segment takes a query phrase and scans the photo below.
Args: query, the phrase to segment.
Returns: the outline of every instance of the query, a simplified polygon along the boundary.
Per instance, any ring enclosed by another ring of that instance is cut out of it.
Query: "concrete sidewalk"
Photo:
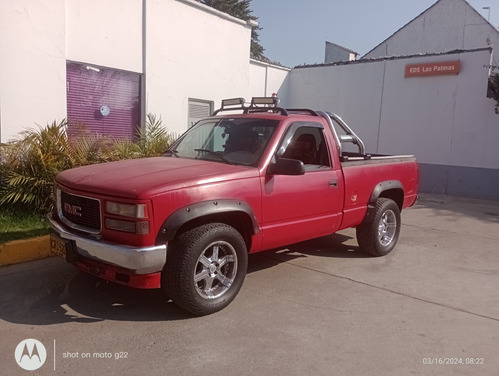
[[[423,195],[417,205],[403,212],[401,236],[396,249],[386,257],[374,258],[359,251],[352,228],[329,237],[292,245],[284,249],[251,255],[247,277],[240,293],[233,303],[221,312],[205,317],[193,317],[166,300],[160,291],[134,290],[105,283],[77,271],[58,257],[0,267],[0,375],[19,375],[21,370],[14,359],[14,349],[24,338],[35,338],[43,343],[47,351],[47,359],[36,375],[141,374],[220,375],[499,375],[498,321],[498,203],[437,195]],[[104,353],[111,354],[111,358],[99,358]]]

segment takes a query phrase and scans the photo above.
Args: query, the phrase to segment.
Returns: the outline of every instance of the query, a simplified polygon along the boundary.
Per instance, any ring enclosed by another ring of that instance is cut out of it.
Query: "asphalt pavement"
[[[228,308],[209,316],[195,318],[166,300],[161,291],[135,290],[102,282],[79,272],[57,257],[0,267],[0,375],[220,375],[499,375],[499,236],[497,202],[427,194],[413,207],[403,212],[401,236],[395,250],[387,256],[378,258],[364,254],[358,249],[353,228],[333,235],[250,256],[248,274],[239,295]],[[44,364],[34,372],[22,369],[41,365],[40,359]]]

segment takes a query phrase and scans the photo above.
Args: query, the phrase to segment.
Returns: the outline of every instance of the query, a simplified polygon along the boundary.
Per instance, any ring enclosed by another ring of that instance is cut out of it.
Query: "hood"
[[[133,159],[86,166],[63,171],[57,175],[56,180],[59,184],[79,191],[132,199],[147,198],[168,191],[206,183],[244,178],[257,175],[259,171],[253,167],[231,165],[209,161],[167,157],[155,157],[151,158]]]

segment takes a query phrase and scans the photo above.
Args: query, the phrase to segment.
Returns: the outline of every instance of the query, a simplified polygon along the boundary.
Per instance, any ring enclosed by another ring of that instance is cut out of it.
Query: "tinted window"
[[[260,160],[267,145],[279,122],[276,120],[254,119],[236,119],[226,118],[222,119],[213,118],[205,120],[202,120],[185,133],[177,143],[172,146],[177,156],[182,158],[203,159],[218,162],[256,166]]]
[[[323,167],[331,167],[326,144],[322,128],[317,126],[311,126],[294,123],[291,127],[287,135],[284,139],[282,147],[280,149],[280,156],[284,158],[297,159],[303,162],[307,170],[311,170]]]

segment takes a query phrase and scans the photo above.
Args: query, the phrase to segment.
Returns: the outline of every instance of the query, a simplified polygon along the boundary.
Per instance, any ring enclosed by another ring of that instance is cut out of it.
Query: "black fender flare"
[[[214,200],[195,203],[179,209],[174,212],[164,221],[159,230],[156,240],[156,244],[164,244],[169,241],[173,240],[178,230],[186,223],[204,217],[214,215],[221,215],[233,213],[245,214],[251,220],[253,235],[259,232],[257,220],[251,208],[247,203],[240,200],[225,199]]]
[[[377,184],[375,188],[374,188],[370,197],[369,203],[370,205],[374,205],[376,201],[381,195],[384,191],[393,190],[400,190],[402,191],[404,195],[404,190],[403,186],[401,182],[397,180],[387,180],[389,181],[384,181]]]
[[[373,212],[377,199],[380,198],[383,193],[387,191],[401,191],[401,200],[397,200],[392,196],[383,196],[394,199],[401,212],[404,198],[404,189],[403,185],[400,181],[396,180],[388,180],[378,183],[373,190],[368,203],[367,211],[365,216],[365,220],[368,221],[373,217]]]

